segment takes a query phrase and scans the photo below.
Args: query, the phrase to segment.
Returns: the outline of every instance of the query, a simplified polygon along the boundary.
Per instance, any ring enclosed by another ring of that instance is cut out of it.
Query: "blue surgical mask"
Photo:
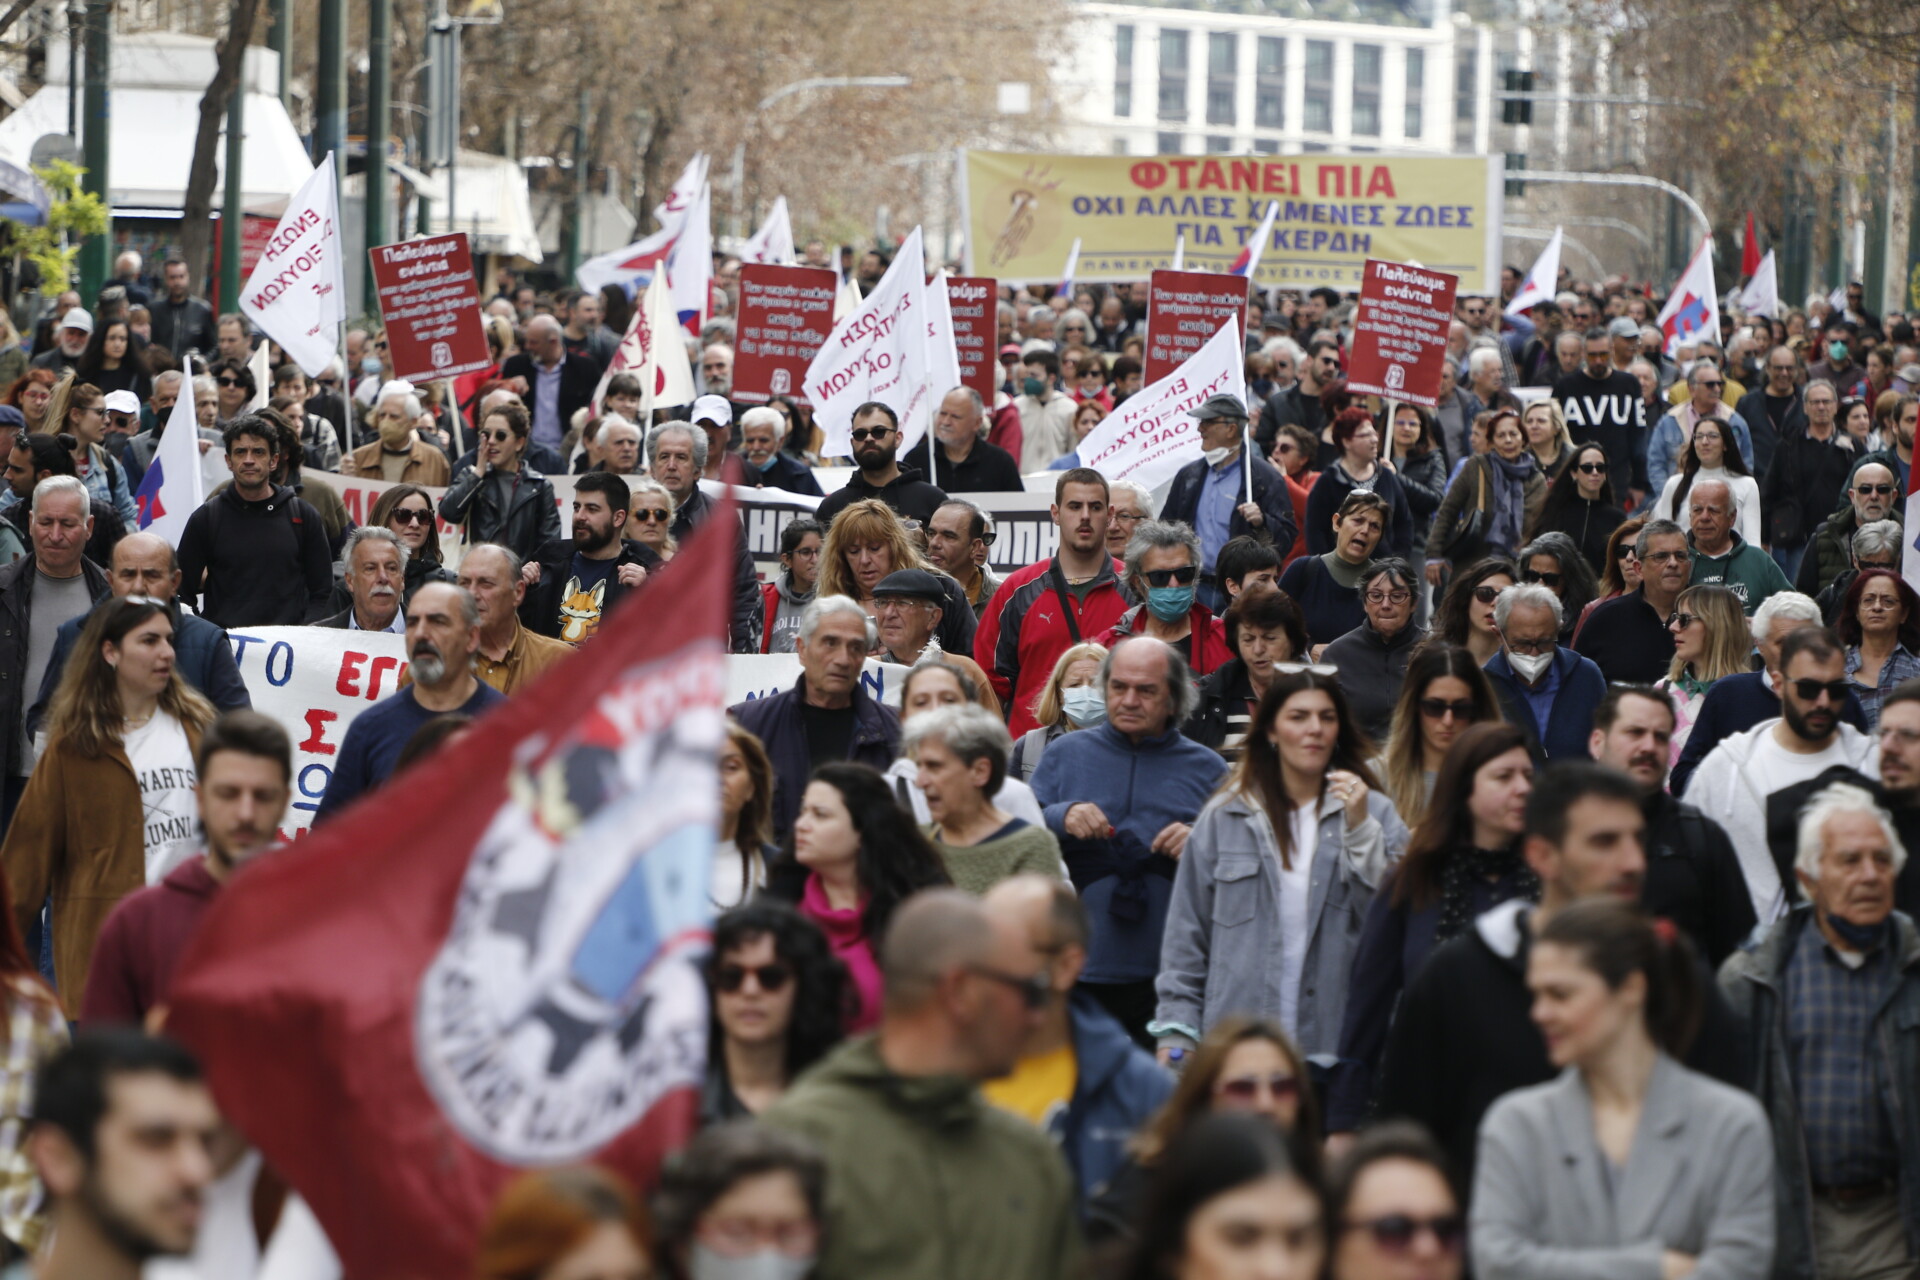
[[[778,452],[770,453],[765,460],[754,464],[761,473],[769,472],[778,460]]]
[[[1196,589],[1191,585],[1175,585],[1164,587],[1149,587],[1147,591],[1147,607],[1154,617],[1163,622],[1173,622],[1185,616],[1192,609]]]
[[[1101,723],[1106,717],[1104,695],[1098,687],[1090,685],[1067,688],[1062,691],[1062,706],[1069,720],[1078,728],[1085,728]]]
[[[1834,341],[1829,344],[1828,351],[1830,359],[1835,362],[1843,361],[1850,357],[1850,349],[1844,341]]]
[[[1830,914],[1825,918],[1828,925],[1840,939],[1857,952],[1869,952],[1878,947],[1887,937],[1887,921],[1883,919],[1879,924],[1863,926],[1846,920],[1835,914]]]
[[[361,368],[363,374],[369,376],[376,375],[381,372],[382,366],[380,359],[372,354],[362,357]]]

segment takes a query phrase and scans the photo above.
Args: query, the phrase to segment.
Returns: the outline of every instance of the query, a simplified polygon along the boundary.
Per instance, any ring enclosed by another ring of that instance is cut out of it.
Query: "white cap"
[[[417,391],[411,382],[401,379],[394,379],[383,384],[375,397],[373,404],[377,405],[390,396],[403,395],[414,395]]]
[[[127,413],[136,415],[140,413],[141,405],[136,395],[130,390],[121,389],[108,393],[104,401],[104,408],[109,412]]]
[[[710,422],[723,426],[731,427],[733,420],[732,406],[724,397],[710,394],[698,397],[694,404],[690,420],[695,423]]]
[[[91,334],[94,328],[94,322],[90,312],[80,307],[69,308],[62,318],[60,327],[70,329],[78,329]]]

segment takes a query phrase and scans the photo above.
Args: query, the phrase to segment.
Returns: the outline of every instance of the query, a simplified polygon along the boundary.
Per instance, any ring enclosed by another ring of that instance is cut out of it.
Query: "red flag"
[[[217,899],[177,972],[167,1027],[201,1055],[220,1106],[311,1205],[355,1280],[469,1276],[478,1232],[499,1190],[522,1168],[592,1159],[649,1185],[662,1156],[692,1135],[706,1050],[707,1000],[700,970],[709,936],[708,869],[718,818],[717,750],[723,738],[725,632],[736,521],[729,504],[641,594],[659,605],[621,608],[589,644],[458,740],[294,847],[252,863]]]
[[[1761,261],[1761,253],[1755,228],[1754,215],[1749,211],[1746,218],[1743,246],[1741,272],[1742,277],[1750,279],[1758,272]]]

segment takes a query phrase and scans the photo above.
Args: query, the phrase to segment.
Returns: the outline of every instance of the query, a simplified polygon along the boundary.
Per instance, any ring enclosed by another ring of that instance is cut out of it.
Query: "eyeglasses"
[[[1006,974],[987,966],[977,965],[967,965],[966,972],[1000,983],[1013,989],[1020,994],[1023,1003],[1028,1010],[1042,1009],[1052,997],[1053,989],[1050,975],[1044,971],[1025,977]]]
[[[1111,520],[1116,523],[1127,524],[1136,524],[1148,518],[1143,514],[1122,513],[1117,511],[1112,513]]]
[[[1363,597],[1365,602],[1376,606],[1388,603],[1399,604],[1407,603],[1411,598],[1411,593],[1406,590],[1398,590],[1383,592],[1377,590],[1366,592]]]
[[[870,438],[878,440],[883,439],[894,431],[892,427],[878,427],[870,429],[856,428],[850,431],[850,439],[855,443],[863,443]]]
[[[1676,612],[1668,617],[1665,623],[1667,629],[1684,631],[1696,622],[1701,620],[1701,616],[1686,612]]]
[[[1198,571],[1196,566],[1190,564],[1179,568],[1146,570],[1142,573],[1151,587],[1163,588],[1175,583],[1182,585],[1189,585],[1195,581]]]
[[[779,1222],[760,1222],[749,1219],[732,1220],[704,1218],[694,1232],[711,1250],[729,1258],[741,1258],[770,1249],[792,1259],[809,1258],[817,1252],[819,1241],[818,1229],[811,1221]]]
[[[1855,483],[1854,492],[1865,496],[1880,495],[1891,495],[1895,490],[1895,486],[1890,483],[1869,484],[1865,483]]]
[[[1646,563],[1654,565],[1673,562],[1687,562],[1690,558],[1689,552],[1685,550],[1668,550],[1670,551],[1651,552],[1643,557]]]
[[[719,966],[714,975],[714,984],[719,991],[730,994],[737,993],[743,986],[747,977],[752,975],[761,991],[771,993],[781,991],[793,977],[793,968],[785,963],[777,962],[756,967],[749,967],[736,964],[727,964]]]
[[[1609,469],[1606,463],[1583,462],[1578,464],[1575,469],[1582,474],[1593,475],[1605,474]]]
[[[1798,678],[1790,681],[1796,695],[1802,702],[1813,703],[1824,693],[1831,702],[1837,705],[1844,702],[1850,690],[1849,680],[1822,681],[1810,678]]]
[[[1528,584],[1543,584],[1553,590],[1558,591],[1565,579],[1565,574],[1558,572],[1545,572],[1526,569],[1522,571],[1522,582]]]
[[[663,509],[647,508],[640,508],[633,511],[633,518],[644,523],[668,523],[671,517],[671,512]]]
[[[1392,1214],[1373,1219],[1342,1222],[1342,1229],[1366,1231],[1383,1251],[1401,1253],[1410,1249],[1418,1235],[1429,1232],[1444,1252],[1458,1252],[1464,1240],[1466,1226],[1459,1215],[1448,1215],[1423,1219],[1403,1214]]]
[[[1304,673],[1323,678],[1338,678],[1339,668],[1332,664],[1323,664],[1288,662],[1276,662],[1271,665],[1272,671],[1287,675],[1298,675]]]
[[[1489,584],[1480,584],[1473,589],[1473,597],[1479,604],[1490,604],[1496,601],[1503,588]]]
[[[1506,643],[1508,648],[1516,653],[1532,655],[1551,653],[1558,647],[1557,639],[1550,637],[1541,639],[1508,639]]]
[[[1266,1076],[1252,1076],[1228,1078],[1216,1081],[1213,1092],[1216,1096],[1240,1104],[1252,1104],[1263,1091],[1277,1101],[1285,1101],[1298,1098],[1301,1091],[1300,1081],[1291,1074],[1274,1073]]]
[[[1444,719],[1450,715],[1457,721],[1470,721],[1476,718],[1474,703],[1469,700],[1446,700],[1438,698],[1422,698],[1418,704],[1419,711],[1424,717],[1436,720]]]
[[[389,516],[390,522],[405,524],[429,524],[433,519],[433,514],[431,510],[396,508]]]

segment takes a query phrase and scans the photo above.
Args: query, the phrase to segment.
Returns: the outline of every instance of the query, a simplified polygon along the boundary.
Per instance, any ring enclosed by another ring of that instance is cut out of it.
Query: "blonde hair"
[[[892,557],[891,572],[910,568],[931,569],[893,509],[878,499],[866,499],[851,504],[839,512],[830,524],[823,549],[817,595],[844,595],[858,600],[862,596],[847,562],[849,549],[853,545],[879,543],[888,547]]]
[[[669,512],[670,518],[665,532],[664,547],[669,558],[679,547],[671,532],[671,517],[677,510],[678,506],[669,490],[657,480],[650,477],[628,477],[630,498],[625,532],[628,540],[636,541],[639,524],[633,514],[642,496],[656,496],[663,500]]]
[[[1728,588],[1716,585],[1699,585],[1683,589],[1675,599],[1675,612],[1690,609],[1701,618],[1708,634],[1704,653],[1695,663],[1694,678],[1705,683],[1751,670],[1748,658],[1751,648],[1750,624],[1737,596]],[[1676,682],[1687,673],[1687,664],[1676,654],[1669,666],[1668,679]]]
[[[1076,662],[1089,659],[1102,664],[1108,656],[1108,650],[1098,643],[1084,642],[1069,648],[1061,654],[1035,701],[1035,716],[1041,726],[1051,728],[1062,723],[1064,716],[1061,687],[1067,671]]]
[[[43,420],[42,429],[51,433],[66,433],[74,435],[76,441],[80,440],[79,433],[73,430],[68,421],[72,409],[89,407],[104,400],[104,392],[92,384],[80,382],[76,372],[69,372],[54,386]]]
[[[1528,404],[1520,416],[1523,438],[1526,434],[1526,420],[1537,410],[1545,410],[1552,424],[1558,453],[1564,454],[1574,447],[1561,405],[1549,397]],[[1529,438],[1526,448],[1532,449],[1532,444]]]

